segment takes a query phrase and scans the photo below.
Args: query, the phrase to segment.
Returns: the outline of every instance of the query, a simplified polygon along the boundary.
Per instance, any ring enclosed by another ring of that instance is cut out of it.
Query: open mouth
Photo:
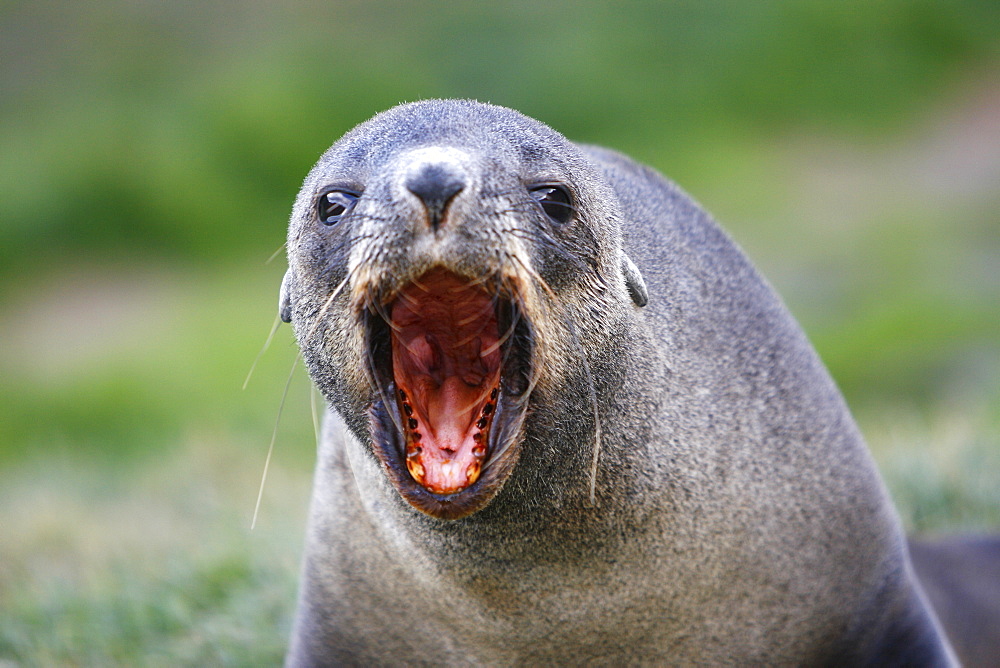
[[[514,291],[491,284],[468,279],[444,269],[432,269],[404,287],[376,313],[368,309],[366,323],[370,372],[379,391],[371,407],[375,450],[403,497],[418,508],[440,518],[457,518],[478,510],[492,498],[514,465],[530,387],[532,342],[531,329]]]

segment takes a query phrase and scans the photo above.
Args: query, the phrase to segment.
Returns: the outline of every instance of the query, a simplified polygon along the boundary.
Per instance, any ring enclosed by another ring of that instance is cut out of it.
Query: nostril
[[[462,175],[449,165],[441,164],[427,164],[411,174],[405,182],[405,187],[420,199],[427,210],[431,226],[436,229],[440,222],[446,208],[454,196],[465,187],[465,181]]]

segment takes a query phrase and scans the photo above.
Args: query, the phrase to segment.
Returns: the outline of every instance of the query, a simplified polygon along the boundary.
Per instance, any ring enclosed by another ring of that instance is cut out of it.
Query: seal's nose
[[[435,231],[440,224],[445,210],[455,195],[461,191],[466,185],[464,176],[455,166],[448,163],[427,163],[410,173],[405,182],[405,187],[422,201],[427,211],[429,224]]]

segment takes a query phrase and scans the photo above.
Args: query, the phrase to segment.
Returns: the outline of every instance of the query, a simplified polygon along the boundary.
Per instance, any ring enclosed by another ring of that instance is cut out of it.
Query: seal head
[[[289,235],[289,269],[282,286],[280,314],[293,324],[313,379],[359,441],[368,444],[401,497],[425,513],[443,519],[457,519],[483,508],[501,489],[519,458],[533,393],[561,394],[574,370],[573,352],[550,342],[609,337],[629,309],[648,300],[639,270],[622,252],[615,197],[580,150],[557,133],[511,110],[476,103],[432,101],[399,106],[354,129],[325,153],[305,181],[294,210]],[[585,294],[594,312],[571,321],[553,315],[552,303]],[[587,411],[587,396],[568,399]]]

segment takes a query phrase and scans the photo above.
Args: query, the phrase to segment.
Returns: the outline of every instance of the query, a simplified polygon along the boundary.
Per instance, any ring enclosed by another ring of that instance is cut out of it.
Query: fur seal
[[[980,535],[935,539],[909,539],[909,550],[915,572],[956,654],[965,668],[995,668],[1000,662],[1000,535]]]
[[[319,448],[298,605],[287,665],[510,665],[565,664],[954,665],[954,658],[914,578],[899,521],[841,396],[794,320],[737,247],[686,194],[652,170],[610,150],[573,144],[549,127],[509,109],[470,101],[432,100],[393,107],[347,133],[324,154],[303,183],[291,217],[279,312],[292,324],[310,375],[331,406]]]

